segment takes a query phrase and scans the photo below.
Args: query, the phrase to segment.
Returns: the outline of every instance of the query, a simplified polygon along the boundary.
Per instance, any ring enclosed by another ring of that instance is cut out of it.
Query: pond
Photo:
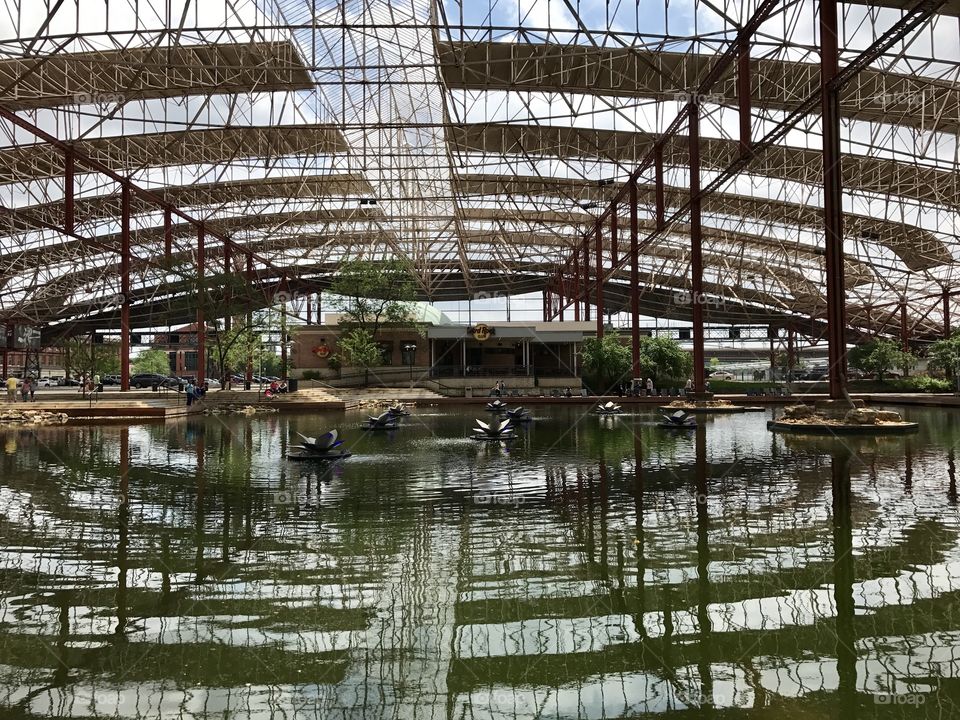
[[[490,419],[475,407],[418,408],[394,433],[361,433],[362,412],[205,418],[162,425],[88,426],[0,432],[0,713],[14,717],[229,718],[605,718],[642,716],[796,718],[955,717],[960,696],[960,526],[953,448],[960,436],[956,414],[935,408],[904,411],[923,426],[913,437],[842,439],[777,436],[765,430],[771,412],[703,418],[697,431],[663,431],[650,411],[599,418],[580,406],[533,408],[535,420],[507,445],[468,439],[475,418]],[[338,426],[355,456],[332,465],[284,459],[298,432],[311,435]]]

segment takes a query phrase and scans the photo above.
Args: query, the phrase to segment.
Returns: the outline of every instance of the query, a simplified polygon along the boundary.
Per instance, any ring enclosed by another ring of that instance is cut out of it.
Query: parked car
[[[80,386],[81,384],[80,380],[75,378],[63,378],[59,384],[62,386]]]
[[[37,381],[37,387],[46,387],[44,388],[54,387],[57,383],[51,378],[39,378]]]
[[[731,381],[736,379],[732,373],[725,371],[719,371],[712,373],[709,377],[710,380]]]
[[[137,374],[131,377],[130,382],[131,387],[139,389],[150,388],[154,386],[172,388],[176,388],[180,383],[179,379],[151,373]]]
[[[117,386],[121,384],[121,379],[119,375],[105,375],[102,379],[102,384],[105,386]]]

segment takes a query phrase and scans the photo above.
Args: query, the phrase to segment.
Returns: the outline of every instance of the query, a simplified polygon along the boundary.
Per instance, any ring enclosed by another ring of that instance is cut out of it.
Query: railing
[[[576,377],[572,369],[567,367],[555,368],[536,368],[529,366],[502,366],[492,367],[484,366],[438,365],[431,368],[428,376],[435,378],[447,377],[452,378],[474,378],[535,377]]]

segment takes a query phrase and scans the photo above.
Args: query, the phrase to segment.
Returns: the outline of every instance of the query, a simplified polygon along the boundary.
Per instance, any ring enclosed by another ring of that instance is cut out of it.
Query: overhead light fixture
[[[615,179],[611,178],[602,179],[598,180],[598,186],[603,187],[608,186],[614,184]]]
[[[377,199],[373,198],[359,198],[359,205],[364,206],[374,206],[378,204]]]
[[[586,210],[596,209],[600,205],[596,202],[592,201],[586,201],[579,203],[579,208]]]

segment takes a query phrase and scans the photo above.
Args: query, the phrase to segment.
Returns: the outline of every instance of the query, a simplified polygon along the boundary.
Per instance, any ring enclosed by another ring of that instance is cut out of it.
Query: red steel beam
[[[596,296],[596,334],[598,338],[602,338],[604,330],[604,308],[603,285],[603,241],[602,226],[598,224],[595,228]]]
[[[164,255],[165,261],[169,264],[172,259],[172,244],[173,238],[172,211],[171,207],[168,205],[164,207]]]
[[[630,185],[629,201],[630,205],[630,297],[631,331],[632,378],[640,378],[640,341],[639,318],[639,273],[638,218],[638,195],[637,184],[634,180]]]
[[[907,309],[907,304],[905,299],[900,302],[900,336],[902,349],[906,352],[909,351],[909,340],[910,336]]]
[[[591,309],[589,301],[590,260],[589,245],[589,235],[585,235],[582,242],[582,252],[583,256],[582,265],[582,293],[584,321],[590,321],[591,317]]]
[[[662,147],[657,146],[654,157],[655,179],[655,210],[656,228],[659,232],[665,228],[665,194],[664,181],[663,152]],[[632,192],[636,193],[636,180],[633,184],[634,188]]]
[[[231,313],[232,307],[232,291],[229,286],[232,275],[232,257],[231,248],[228,243],[223,243],[223,260],[225,277],[224,282],[224,309],[226,313],[224,320],[224,327],[226,332],[230,332],[232,328],[232,317]]]
[[[942,298],[942,309],[944,330],[943,331],[945,339],[950,337],[951,333],[950,292],[945,287]]]
[[[688,115],[689,129],[689,169],[691,260],[693,339],[693,369],[694,391],[697,396],[702,396],[705,392],[705,343],[703,303],[703,273],[700,190],[701,181],[700,172],[699,104],[695,100],[691,105]]]
[[[64,164],[64,228],[67,234],[72,234],[75,230],[75,164],[72,146],[65,151]]]
[[[574,314],[574,320],[578,323],[581,319],[580,304],[579,300],[580,292],[579,253],[575,252],[573,262],[573,291],[572,295]]]
[[[246,363],[245,380],[247,384],[252,383],[253,373],[253,350],[252,345],[249,345],[247,354]],[[246,257],[245,279],[247,287],[251,287],[254,281],[253,256],[249,253]],[[249,329],[252,325],[252,312],[250,304],[250,297],[248,294],[247,309],[247,324]]]
[[[846,319],[844,273],[842,189],[840,138],[839,91],[831,86],[839,74],[838,57],[838,23],[837,0],[818,0],[821,48],[820,63],[824,212],[826,289],[827,293],[827,317],[830,399],[843,399],[846,391]]]
[[[121,186],[121,291],[122,298],[120,330],[120,391],[128,391],[130,387],[130,341],[131,337],[130,318],[130,267],[131,263],[130,232],[131,213],[130,204],[130,189],[129,184],[125,183]]]
[[[611,261],[615,266],[618,262],[619,256],[619,250],[618,246],[619,242],[618,233],[618,207],[615,201],[610,218],[611,248]]]
[[[205,227],[202,222],[198,225],[197,234],[197,289],[198,293],[196,315],[197,345],[197,382],[201,386],[205,380],[206,362],[206,333],[204,305],[206,299],[205,284]]]
[[[738,96],[740,147],[741,154],[749,153],[751,144],[751,97],[750,46],[749,36],[740,39],[737,62],[737,75],[736,79]]]

